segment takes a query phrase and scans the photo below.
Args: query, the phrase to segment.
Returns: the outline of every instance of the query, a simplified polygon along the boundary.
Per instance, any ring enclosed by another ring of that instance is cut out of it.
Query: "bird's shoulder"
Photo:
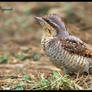
[[[91,47],[88,46],[90,45],[88,45],[84,42],[79,39],[79,38],[71,36],[71,37],[63,39],[59,39],[61,46],[67,51],[71,54],[75,54],[86,57],[91,58],[92,58],[92,51]]]

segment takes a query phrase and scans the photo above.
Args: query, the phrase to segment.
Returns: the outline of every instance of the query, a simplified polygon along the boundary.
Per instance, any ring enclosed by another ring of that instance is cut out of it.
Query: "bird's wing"
[[[67,39],[63,40],[60,40],[62,44],[62,47],[66,50],[72,54],[76,54],[82,56],[90,58],[92,58],[92,49],[89,48],[88,45],[81,41],[76,40],[72,39]]]

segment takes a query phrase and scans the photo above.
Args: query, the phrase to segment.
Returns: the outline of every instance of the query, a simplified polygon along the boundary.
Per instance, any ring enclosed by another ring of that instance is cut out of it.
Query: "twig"
[[[23,77],[15,76],[0,76],[0,78],[14,78],[12,79],[17,78],[21,78]]]

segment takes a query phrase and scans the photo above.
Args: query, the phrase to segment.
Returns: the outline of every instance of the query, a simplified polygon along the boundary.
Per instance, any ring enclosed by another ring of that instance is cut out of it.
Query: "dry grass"
[[[92,14],[92,10],[91,3],[77,3],[58,2],[30,2],[26,3],[22,2],[21,3],[17,2],[6,2],[1,2],[0,4],[1,8],[0,13],[1,18],[0,19],[0,89],[3,90],[27,90],[31,89],[38,90],[59,90],[57,89],[66,90],[80,90],[84,89],[87,90],[91,89],[92,83],[92,75],[81,75],[77,80],[75,75],[71,76],[67,75],[62,75],[62,71],[51,64],[41,48],[40,44],[41,30],[40,26],[37,24],[33,17],[38,16],[45,15],[49,13],[56,13],[61,15],[66,25],[68,31],[74,35],[75,35],[80,38],[87,43],[91,45],[92,45],[92,30],[91,32],[92,26],[92,20],[91,16]]]

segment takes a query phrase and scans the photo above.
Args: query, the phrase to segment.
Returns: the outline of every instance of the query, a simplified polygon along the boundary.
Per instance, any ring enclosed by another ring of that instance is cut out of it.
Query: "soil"
[[[48,58],[45,54],[41,47],[40,40],[41,40],[42,32],[40,25],[35,21],[34,16],[40,16],[45,15],[49,13],[55,13],[60,14],[66,25],[66,27],[69,32],[70,33],[78,37],[82,40],[90,45],[92,45],[92,17],[91,19],[92,11],[91,2],[84,3],[80,2],[81,3],[73,2],[69,3],[65,2],[30,2],[26,3],[22,2],[21,3],[17,2],[3,2],[1,3],[0,4],[1,8],[0,9],[0,17],[1,15],[0,22],[0,56],[2,56],[4,52],[5,53],[8,55],[9,55],[7,62],[8,63],[1,63],[0,66],[0,83],[1,87],[0,89],[3,89],[3,87],[6,87],[10,85],[12,83],[6,80],[8,78],[14,78],[14,80],[19,80],[21,79],[17,77],[20,77],[24,75],[28,75],[35,79],[39,79],[39,73],[42,73],[47,77],[52,75],[52,71],[55,70],[61,72],[62,75],[62,70],[59,69],[52,64],[50,63]],[[84,77],[79,80],[78,79],[78,84],[84,87],[83,80],[85,80],[88,85],[89,88],[91,88],[92,84],[92,76],[90,73],[89,76],[86,78]],[[17,58],[13,55],[17,53],[22,53],[26,56],[25,59],[21,60],[20,58]],[[36,58],[35,56],[36,54]]]

